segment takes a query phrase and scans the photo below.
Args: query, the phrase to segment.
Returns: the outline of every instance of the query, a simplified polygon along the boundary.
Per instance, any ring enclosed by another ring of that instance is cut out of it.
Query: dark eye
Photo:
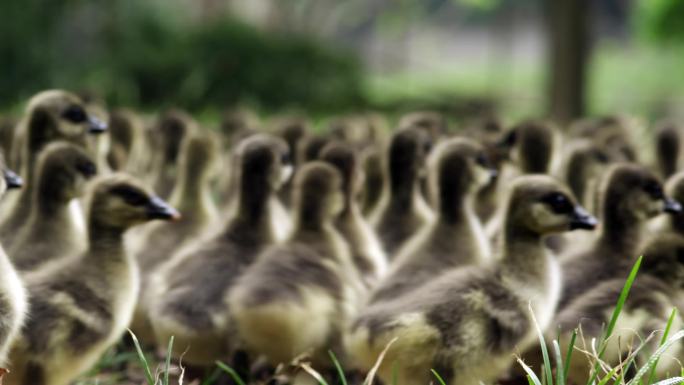
[[[288,151],[281,154],[281,164],[284,165],[289,165],[291,162],[291,157]]]
[[[425,154],[429,153],[430,152],[432,147],[432,143],[430,140],[426,140],[423,144],[423,150]]]
[[[87,121],[87,115],[85,111],[82,107],[76,105],[72,105],[65,110],[62,114],[63,117],[73,123],[81,123]]]
[[[607,155],[603,152],[601,151],[599,151],[595,153],[595,159],[599,162],[604,163],[608,163],[609,160]]]
[[[654,181],[650,181],[645,184],[644,189],[645,192],[655,199],[660,199],[664,197],[664,193],[660,184]]]
[[[85,161],[87,162],[80,162],[76,164],[76,169],[85,176],[87,177],[91,177],[97,174],[97,169],[94,163]]]
[[[486,168],[490,167],[490,163],[488,157],[483,153],[479,153],[476,157],[475,159],[477,164],[481,166]]]
[[[558,193],[552,193],[543,198],[544,202],[548,204],[555,213],[561,214],[565,214],[570,213],[574,211],[574,206],[570,201],[564,194]]]
[[[149,202],[149,200],[147,196],[139,191],[128,187],[117,187],[112,190],[112,193],[119,196],[128,204],[134,206],[141,206]]]

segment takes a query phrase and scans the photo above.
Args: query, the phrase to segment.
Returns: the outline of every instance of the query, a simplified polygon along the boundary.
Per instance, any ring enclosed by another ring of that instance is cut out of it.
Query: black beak
[[[496,179],[498,179],[497,178],[499,174],[498,170],[494,169],[489,169],[490,180],[492,181]]]
[[[181,217],[180,213],[174,208],[160,198],[158,197],[152,197],[147,205],[147,212],[148,218],[153,219],[160,219],[165,220],[176,221],[180,219]]]
[[[595,229],[598,224],[598,220],[584,209],[580,206],[576,206],[573,213],[572,218],[570,225],[570,230],[583,229],[587,230],[591,230]]]
[[[665,197],[667,198],[664,198],[664,206],[663,211],[667,213],[673,214],[677,214],[682,212],[682,205],[674,199]]]
[[[6,169],[3,173],[6,184],[8,189],[13,189],[22,187],[23,183],[23,182],[22,178],[13,171],[8,169]]]
[[[107,123],[104,122],[92,116],[89,116],[88,121],[88,132],[92,134],[99,134],[105,132],[107,129]]]

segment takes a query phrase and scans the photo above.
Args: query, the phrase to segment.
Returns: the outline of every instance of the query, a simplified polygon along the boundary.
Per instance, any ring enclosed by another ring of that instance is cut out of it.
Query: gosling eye
[[[608,163],[609,160],[607,155],[603,152],[601,151],[599,151],[595,153],[595,158],[598,162],[603,163]]]
[[[430,140],[426,140],[423,144],[423,150],[425,154],[427,154],[431,151],[432,147],[432,143]]]
[[[284,152],[281,154],[281,158],[280,160],[282,165],[289,165],[291,162],[291,157],[289,152]]]
[[[543,198],[543,201],[550,206],[553,212],[560,214],[566,214],[574,212],[574,205],[570,201],[564,194],[558,193],[551,193]]]
[[[117,187],[112,190],[112,193],[120,197],[128,204],[132,206],[141,206],[147,204],[149,200],[146,194],[144,194],[137,190],[129,187]]]
[[[62,113],[62,117],[69,121],[73,123],[84,123],[87,119],[87,115],[84,109],[80,106],[76,105],[71,105]]]
[[[490,162],[487,156],[483,153],[478,153],[475,159],[475,160],[477,164],[485,168],[489,168],[490,166]]]
[[[77,163],[75,168],[82,174],[86,177],[90,177],[94,176],[97,172],[97,170],[95,164],[91,162],[87,161],[85,162],[79,162]]]
[[[643,190],[653,198],[656,199],[661,199],[664,197],[664,193],[662,188],[660,184],[654,181],[649,181],[644,185]]]

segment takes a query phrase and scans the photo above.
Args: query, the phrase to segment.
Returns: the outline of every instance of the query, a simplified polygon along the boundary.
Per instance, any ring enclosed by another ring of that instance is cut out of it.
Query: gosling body
[[[138,290],[139,281],[137,265],[124,248],[123,235],[128,227],[154,219],[174,219],[180,214],[137,182],[124,175],[115,174],[95,182],[89,195],[87,224],[89,232],[87,250],[53,270],[44,270],[26,278],[31,313],[12,349],[12,373],[4,379],[7,384],[65,385],[95,364],[104,352],[121,338],[132,317]]]

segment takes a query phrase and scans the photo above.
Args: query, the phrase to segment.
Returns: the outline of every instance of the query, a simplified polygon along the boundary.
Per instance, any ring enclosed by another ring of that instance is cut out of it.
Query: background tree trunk
[[[589,54],[589,33],[590,21],[589,0],[547,0],[549,29],[550,35],[550,73],[548,78],[549,96],[549,112],[551,117],[562,123],[566,123],[573,119],[584,115],[586,103],[586,84],[587,66]]]

